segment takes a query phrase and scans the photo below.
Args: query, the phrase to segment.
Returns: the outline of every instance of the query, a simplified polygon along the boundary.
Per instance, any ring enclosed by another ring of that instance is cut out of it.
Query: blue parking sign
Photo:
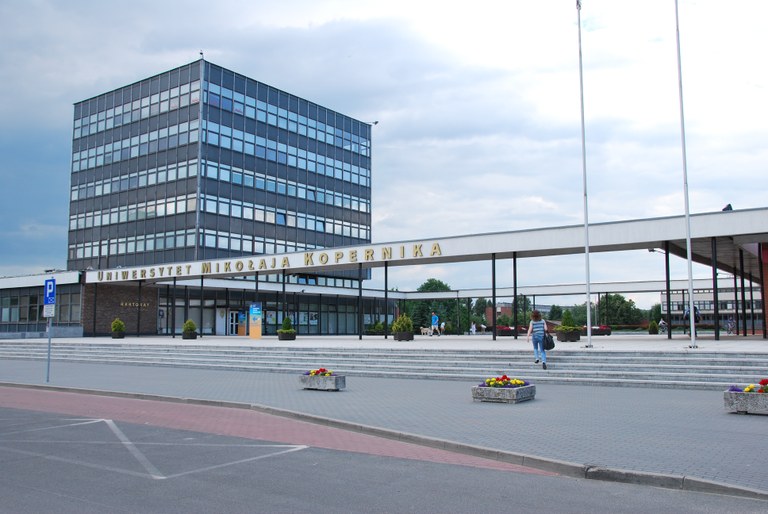
[[[55,305],[56,301],[56,284],[55,279],[49,279],[45,280],[44,293],[44,305]]]

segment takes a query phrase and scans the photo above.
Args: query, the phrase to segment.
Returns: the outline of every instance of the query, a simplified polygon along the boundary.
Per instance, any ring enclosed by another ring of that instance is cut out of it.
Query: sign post
[[[260,339],[262,335],[262,304],[258,302],[250,304],[249,313],[249,337],[255,339]]]
[[[47,329],[48,335],[47,364],[46,379],[46,383],[48,383],[50,379],[51,346],[52,319],[55,315],[56,287],[55,279],[51,279],[45,280],[44,289],[44,317],[48,318],[48,325]]]

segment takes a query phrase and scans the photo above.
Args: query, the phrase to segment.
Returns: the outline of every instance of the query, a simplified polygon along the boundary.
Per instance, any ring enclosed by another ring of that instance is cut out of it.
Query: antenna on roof
[[[204,59],[204,54],[202,50],[200,50],[199,53],[201,59]]]

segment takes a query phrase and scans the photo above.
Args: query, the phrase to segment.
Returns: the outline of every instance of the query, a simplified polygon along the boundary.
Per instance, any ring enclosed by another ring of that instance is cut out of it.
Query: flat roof
[[[398,266],[477,261],[495,259],[527,258],[584,253],[584,225],[548,227],[513,231],[378,243],[361,246],[318,249],[290,253],[246,256],[219,259],[86,271],[85,283],[146,282],[168,283],[171,279],[226,278],[284,272],[288,274]],[[760,279],[758,244],[768,242],[768,207],[697,214],[689,216],[690,225],[692,261],[711,267],[713,246],[717,253],[717,268],[730,273]],[[589,224],[589,252],[609,252],[663,248],[668,242],[670,254],[687,259],[685,216],[665,217]]]

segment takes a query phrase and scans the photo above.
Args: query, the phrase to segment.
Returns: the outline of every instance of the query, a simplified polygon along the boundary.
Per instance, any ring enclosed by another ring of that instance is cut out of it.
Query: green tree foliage
[[[518,318],[518,324],[523,325],[527,324],[530,319],[530,316],[533,309],[532,304],[529,298],[522,295],[518,295],[515,304],[515,308],[517,312]],[[511,326],[514,323],[510,323]]]
[[[661,307],[661,304],[653,304],[649,312],[649,319],[658,323],[662,319],[663,315]]]
[[[597,304],[593,306],[592,318],[591,320],[593,325],[603,324],[616,325],[638,325],[643,323],[648,318],[648,311],[638,308],[632,299],[626,299],[623,295],[617,294],[609,294],[602,296]],[[571,307],[563,313],[563,319],[565,316],[565,312],[571,311],[576,326],[585,326],[587,321],[586,301],[585,303]]]
[[[566,313],[570,312],[575,325],[570,326],[581,326],[586,325],[587,320],[586,309],[586,303],[574,306],[566,310],[563,314],[563,323],[565,326],[565,319]]]
[[[450,322],[454,328],[456,324],[457,308],[457,304],[455,299],[449,300],[409,300],[405,302],[404,312],[410,316],[415,326],[427,327],[431,326],[431,313],[434,311],[439,317],[441,322],[446,321],[446,329]],[[420,292],[450,292],[451,289],[449,285],[435,278],[429,278],[416,290]],[[459,314],[461,317],[461,309],[459,309]]]
[[[572,310],[566,310],[563,312],[562,321],[562,326],[566,327],[568,326],[572,327],[573,326],[577,326],[573,315],[571,311]]]
[[[619,294],[608,294],[601,298],[597,306],[603,320],[607,319],[610,324],[621,324],[626,325],[641,324],[647,316],[647,312],[637,307],[633,300],[629,300]]]
[[[563,311],[562,307],[556,305],[552,305],[549,312],[548,317],[548,319],[553,320],[561,320],[563,315]]]
[[[485,314],[486,308],[491,302],[481,297],[476,300],[473,307],[473,314],[480,319],[485,321]]]

